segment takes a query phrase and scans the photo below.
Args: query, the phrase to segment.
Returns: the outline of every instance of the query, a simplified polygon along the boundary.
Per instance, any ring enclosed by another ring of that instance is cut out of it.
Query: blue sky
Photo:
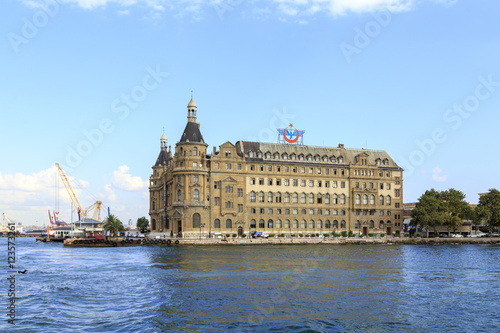
[[[26,225],[48,223],[47,210],[56,207],[55,188],[60,187],[59,209],[62,219],[70,220],[70,202],[53,164],[59,162],[71,178],[83,207],[101,199],[123,222],[148,214],[147,180],[158,154],[163,127],[172,147],[179,140],[186,122],[186,107],[193,89],[203,136],[210,147],[240,140],[276,141],[276,128],[292,124],[305,132],[304,144],[333,147],[342,142],[348,148],[385,149],[404,170],[404,202],[416,201],[425,190],[455,188],[464,192],[471,203],[477,203],[478,193],[500,187],[497,166],[500,161],[497,155],[500,100],[500,39],[499,2],[494,0],[458,1],[430,0],[272,0],[266,1],[216,0],[210,1],[118,0],[5,0],[0,4],[0,110],[1,114],[0,211]]]

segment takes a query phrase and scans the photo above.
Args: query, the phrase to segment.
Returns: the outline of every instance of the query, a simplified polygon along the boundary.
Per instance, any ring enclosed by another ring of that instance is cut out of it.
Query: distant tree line
[[[460,191],[451,188],[445,191],[427,190],[419,199],[411,214],[412,219],[410,225],[433,230],[436,235],[438,226],[446,226],[448,230],[454,232],[462,225],[464,220],[468,220],[477,225],[486,225],[491,232],[500,226],[500,191],[491,188],[488,193],[480,196],[479,203],[475,208],[471,207],[465,200],[465,195]]]

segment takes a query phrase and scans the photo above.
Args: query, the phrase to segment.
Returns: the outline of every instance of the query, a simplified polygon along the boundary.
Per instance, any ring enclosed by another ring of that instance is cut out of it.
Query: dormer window
[[[308,154],[310,155],[307,155],[307,161],[312,161],[312,155]]]
[[[262,158],[262,152],[258,152],[257,156],[258,158]]]
[[[253,158],[254,156],[254,152],[253,151],[249,151],[248,155],[249,155],[250,158]]]
[[[339,157],[338,158],[338,163],[343,163],[343,157],[341,156]]]
[[[334,163],[336,162],[336,160],[335,156],[331,156],[330,159],[331,162]]]
[[[266,155],[266,159],[270,159],[271,157],[271,156],[270,152],[267,152]]]

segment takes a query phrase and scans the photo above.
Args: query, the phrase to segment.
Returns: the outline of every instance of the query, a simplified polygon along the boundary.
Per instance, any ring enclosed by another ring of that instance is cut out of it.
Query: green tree
[[[445,204],[443,199],[441,193],[433,189],[426,191],[419,199],[419,200],[415,207],[411,212],[411,225],[415,226],[420,225],[421,228],[425,228],[427,229],[431,228],[434,230],[434,234],[437,234],[437,227],[445,223]]]
[[[445,217],[445,224],[447,227],[448,231],[452,231],[455,233],[456,229],[462,225],[464,219],[468,219],[471,215],[471,209],[469,205],[465,200],[465,194],[462,192],[452,188],[441,192],[441,197],[444,201]]]
[[[115,215],[111,214],[112,215],[107,216],[105,220],[103,222],[103,228],[105,231],[109,231],[113,234],[117,233],[118,231],[122,231],[125,229],[122,223]]]
[[[145,233],[147,231],[149,223],[149,220],[145,217],[141,217],[137,219],[136,227],[138,228],[141,233]]]
[[[496,228],[500,227],[500,191],[491,188],[487,194],[483,195],[479,198],[479,203],[475,210],[476,212],[477,220],[481,220],[485,222],[491,233]]]

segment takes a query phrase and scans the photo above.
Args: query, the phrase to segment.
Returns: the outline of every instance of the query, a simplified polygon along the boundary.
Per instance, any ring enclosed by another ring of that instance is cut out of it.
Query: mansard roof
[[[164,149],[162,149],[158,157],[154,166],[157,167],[162,165],[167,162],[168,158],[168,152]]]
[[[181,138],[180,142],[194,142],[205,143],[202,135],[199,128],[199,124],[198,124],[194,122],[188,122],[185,128]]]
[[[298,158],[301,154],[305,157],[309,155],[315,157],[318,156],[323,157],[328,156],[328,162],[331,163],[333,157],[339,165],[355,164],[358,156],[362,156],[366,154],[369,164],[375,165],[377,160],[387,160],[388,163],[379,165],[380,167],[395,168],[401,169],[392,159],[386,151],[379,150],[353,149],[339,147],[335,148],[314,146],[296,145],[252,142],[244,141],[239,141],[236,143],[237,153],[241,156],[249,157],[249,152],[257,153],[258,152],[271,152],[271,160],[274,160],[275,153],[279,153],[282,159],[283,154],[288,156],[295,154]],[[262,158],[257,158],[257,155],[254,155],[253,159],[258,160],[265,160],[265,154],[262,154]],[[342,157],[342,162],[338,161],[338,157]],[[311,162],[316,163],[314,157]],[[324,162],[321,157],[319,162]],[[309,162],[305,158],[303,162]],[[289,157],[286,161],[290,161]]]

